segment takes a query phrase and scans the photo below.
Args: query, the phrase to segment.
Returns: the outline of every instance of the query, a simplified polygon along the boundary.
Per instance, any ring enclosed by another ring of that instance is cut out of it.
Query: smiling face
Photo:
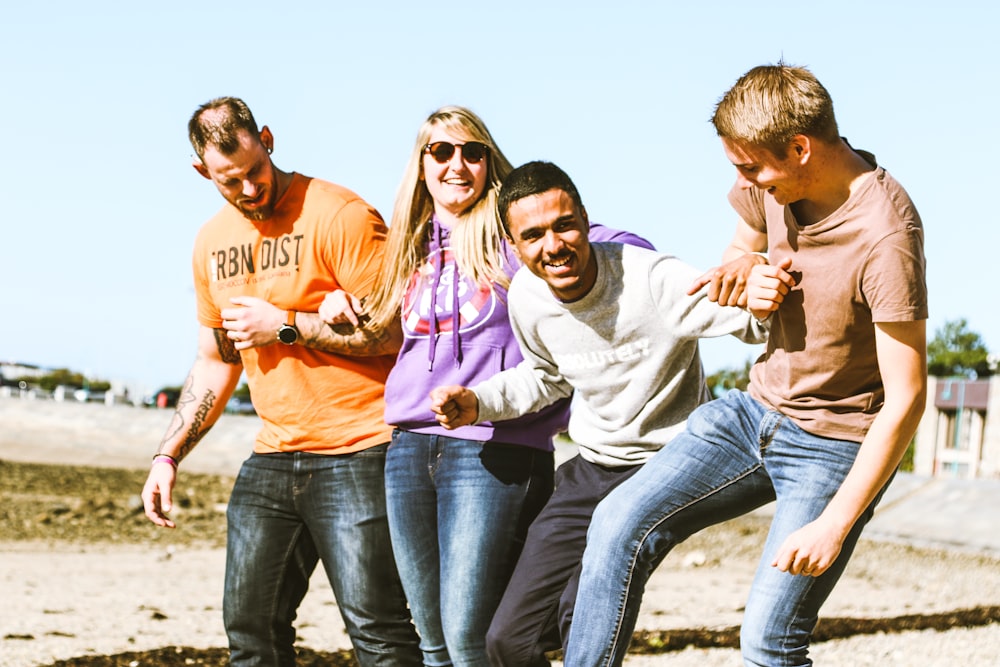
[[[565,302],[576,301],[589,293],[596,281],[597,273],[596,261],[593,257],[588,237],[589,225],[585,210],[574,205],[571,197],[561,189],[552,189],[536,195],[532,195],[512,202],[507,213],[507,222],[517,256],[532,273],[545,281],[556,298]]]
[[[763,147],[730,139],[723,138],[722,143],[727,157],[738,171],[737,184],[744,189],[757,186],[771,194],[779,205],[790,205],[805,198],[805,178],[803,168],[804,164],[802,148],[795,139],[790,143],[784,156],[780,157]]]
[[[238,133],[239,145],[236,151],[226,156],[213,145],[206,146],[201,163],[196,160],[194,165],[200,174],[213,182],[223,197],[247,218],[254,221],[265,221],[273,215],[278,190],[275,172],[267,151],[271,138],[265,128],[259,139],[244,131]]]
[[[434,203],[435,212],[443,223],[449,226],[476,203],[486,190],[488,174],[489,155],[478,162],[471,163],[464,159],[461,149],[456,148],[450,159],[442,165],[431,154],[424,152],[422,156],[422,174],[428,191]],[[438,142],[446,142],[457,145],[475,140],[467,136],[454,134],[440,125],[435,125],[432,129],[427,144]]]

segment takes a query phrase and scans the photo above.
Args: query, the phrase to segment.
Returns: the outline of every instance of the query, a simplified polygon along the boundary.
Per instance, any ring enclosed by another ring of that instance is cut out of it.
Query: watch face
[[[290,326],[286,324],[279,328],[277,335],[279,341],[289,345],[295,343],[298,337],[298,331],[294,326]]]

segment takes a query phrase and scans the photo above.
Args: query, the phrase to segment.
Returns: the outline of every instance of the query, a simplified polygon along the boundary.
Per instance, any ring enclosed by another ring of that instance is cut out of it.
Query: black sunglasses
[[[429,154],[434,158],[436,162],[443,164],[448,162],[454,154],[456,148],[460,149],[462,159],[466,162],[472,164],[479,163],[486,155],[488,151],[488,146],[480,142],[474,141],[470,141],[463,144],[453,144],[444,140],[425,145],[424,152]]]

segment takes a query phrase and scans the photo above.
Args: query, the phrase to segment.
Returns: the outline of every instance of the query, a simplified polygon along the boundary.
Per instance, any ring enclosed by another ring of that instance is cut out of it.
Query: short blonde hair
[[[505,287],[509,284],[502,255],[503,232],[496,213],[496,196],[502,182],[513,167],[497,146],[484,122],[471,110],[458,106],[445,106],[432,113],[420,127],[397,194],[389,228],[383,266],[367,307],[375,327],[387,327],[399,312],[406,287],[411,277],[424,259],[424,242],[435,205],[422,178],[423,153],[434,127],[440,127],[457,136],[487,145],[487,184],[482,195],[462,216],[451,232],[451,244],[461,273],[480,283],[497,283]]]
[[[776,155],[783,155],[788,144],[795,135],[806,135],[828,142],[840,140],[831,97],[825,88],[808,69],[779,63],[775,65],[757,66],[743,75],[716,105],[712,121],[720,137],[766,148]]]

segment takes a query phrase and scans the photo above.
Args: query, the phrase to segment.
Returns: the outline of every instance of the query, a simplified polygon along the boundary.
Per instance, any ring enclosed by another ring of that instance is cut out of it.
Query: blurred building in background
[[[1000,478],[1000,375],[994,375],[986,379],[928,377],[928,402],[915,439],[914,460],[914,473],[918,475],[961,478]]]

